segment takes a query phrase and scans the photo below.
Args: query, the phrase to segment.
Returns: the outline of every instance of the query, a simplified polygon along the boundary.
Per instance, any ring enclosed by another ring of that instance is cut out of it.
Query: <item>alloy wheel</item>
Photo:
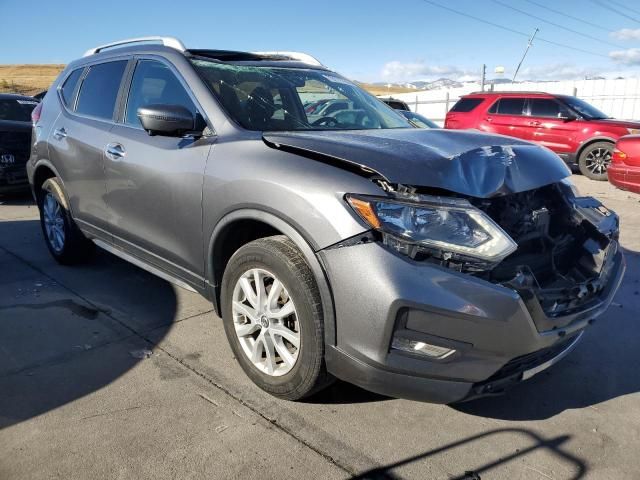
[[[43,218],[45,231],[49,244],[56,253],[60,253],[63,249],[65,244],[65,226],[62,208],[56,199],[51,193],[47,193],[43,202]]]
[[[612,153],[610,149],[602,147],[597,148],[589,152],[585,158],[585,166],[591,173],[595,174],[600,175],[605,173],[608,167],[611,162]]]
[[[296,364],[300,348],[300,325],[294,303],[283,283],[272,273],[263,269],[256,268],[246,271],[238,280],[234,288],[232,302],[233,325],[243,351],[254,366],[263,373],[272,376],[282,376],[289,372]]]

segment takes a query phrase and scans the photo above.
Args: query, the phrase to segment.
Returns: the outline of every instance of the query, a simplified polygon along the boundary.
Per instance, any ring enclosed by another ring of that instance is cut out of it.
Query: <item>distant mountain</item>
[[[456,88],[464,85],[460,82],[446,78],[440,78],[433,81],[418,81],[412,82],[417,88],[425,90],[429,90],[447,88]]]
[[[441,78],[433,81],[427,81],[397,82],[395,83],[391,82],[376,82],[371,85],[379,87],[406,88],[420,90],[429,90],[445,88],[454,88],[462,86],[463,84],[457,81],[446,78]]]

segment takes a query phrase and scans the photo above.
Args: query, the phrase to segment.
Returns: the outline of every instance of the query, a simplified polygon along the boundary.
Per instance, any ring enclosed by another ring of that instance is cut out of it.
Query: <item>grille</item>
[[[488,379],[481,383],[487,383],[509,377],[513,375],[518,374],[535,367],[552,359],[568,348],[575,339],[575,336],[545,349],[540,350],[512,359],[493,375]]]

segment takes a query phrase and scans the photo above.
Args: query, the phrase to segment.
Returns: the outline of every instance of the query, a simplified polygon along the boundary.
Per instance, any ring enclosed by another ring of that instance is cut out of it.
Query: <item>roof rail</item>
[[[525,90],[487,90],[483,91],[474,91],[463,95],[487,94],[532,94],[551,95],[555,95],[548,92],[529,90],[531,91]]]
[[[184,45],[179,39],[173,37],[151,36],[144,37],[122,40],[103,45],[87,50],[83,56],[86,57],[98,53],[103,50],[110,48],[131,44],[147,42],[158,42],[165,46],[182,52],[186,51],[186,47]]]
[[[256,55],[273,56],[278,56],[285,57],[292,60],[298,61],[312,65],[317,66],[324,66],[321,62],[314,57],[308,54],[302,52],[284,51],[264,51],[260,52],[249,52]]]

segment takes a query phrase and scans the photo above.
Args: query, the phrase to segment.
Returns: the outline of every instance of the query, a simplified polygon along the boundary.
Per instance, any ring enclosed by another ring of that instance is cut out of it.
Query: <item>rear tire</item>
[[[62,188],[62,184],[56,177],[45,180],[37,197],[40,214],[40,222],[46,245],[54,259],[60,264],[67,265],[79,263],[88,259],[94,249],[94,244],[83,235],[70,214],[66,197]]]
[[[607,169],[611,162],[611,158],[613,153],[614,143],[603,141],[601,142],[595,142],[587,146],[581,153],[578,161],[578,165],[581,173],[585,176],[594,180],[603,181],[607,181]]]
[[[241,247],[230,259],[223,276],[221,298],[224,328],[231,347],[240,365],[249,378],[262,389],[279,398],[290,400],[299,400],[314,394],[332,383],[333,378],[326,370],[324,359],[324,327],[320,295],[313,274],[301,253],[287,237],[279,235],[255,240]]]

